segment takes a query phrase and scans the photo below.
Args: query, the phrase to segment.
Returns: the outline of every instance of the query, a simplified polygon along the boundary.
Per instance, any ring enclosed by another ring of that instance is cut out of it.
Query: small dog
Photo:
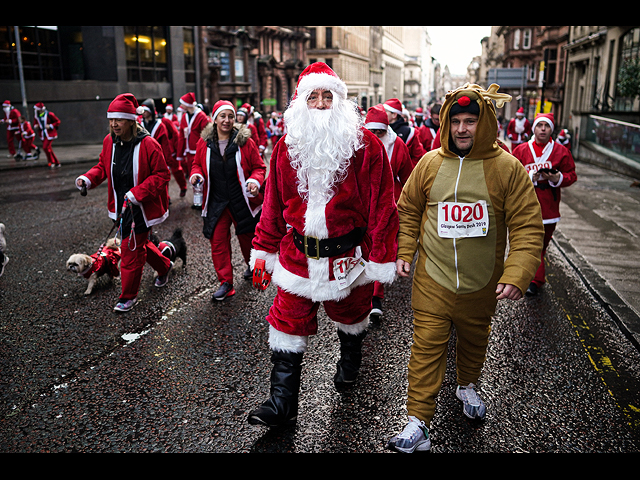
[[[163,255],[169,259],[170,261],[175,263],[176,259],[180,258],[182,260],[183,268],[185,268],[187,264],[187,246],[182,234],[182,230],[178,228],[173,231],[172,237],[168,240],[159,241],[157,237],[153,234],[151,234],[150,239],[159,249]]]
[[[88,285],[84,295],[90,295],[99,277],[106,274],[111,278],[120,277],[120,268],[121,250],[115,243],[114,239],[110,238],[104,246],[97,252],[91,256],[77,253],[70,256],[66,263],[68,271],[76,274],[81,277],[88,279]]]

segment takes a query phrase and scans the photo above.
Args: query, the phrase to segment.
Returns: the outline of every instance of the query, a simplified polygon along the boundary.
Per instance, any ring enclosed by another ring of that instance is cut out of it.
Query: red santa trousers
[[[166,275],[170,269],[171,263],[149,239],[150,232],[134,234],[134,240],[130,236],[122,240],[121,249],[121,277],[122,291],[119,300],[124,301],[135,298],[138,294],[140,284],[145,263],[147,263],[160,275]]]
[[[235,222],[229,210],[225,209],[221,215],[217,222],[212,236],[210,240],[212,260],[220,283],[228,282],[233,285],[233,273],[231,241],[231,227]],[[246,233],[237,235],[243,257],[246,263],[249,264],[254,233]]]
[[[47,157],[49,167],[50,166],[59,164],[58,160],[52,148],[52,140],[49,139],[45,137],[43,140],[43,150],[45,153]]]
[[[278,288],[276,296],[267,316],[267,320],[276,330],[290,335],[301,336],[315,335],[318,329],[317,314],[320,303],[288,292]],[[322,304],[327,315],[333,321],[346,325],[352,325],[360,323],[368,317],[371,310],[371,300],[374,288],[373,283],[369,283],[352,290],[349,296],[342,300],[336,301],[324,301]]]
[[[556,223],[544,224],[545,233],[543,242],[543,246],[541,258],[541,263],[536,273],[532,282],[539,287],[543,285],[546,282],[545,277],[545,264],[544,257],[546,253],[547,248],[557,224]]]
[[[16,149],[14,141],[14,139],[19,140],[19,137],[16,130],[11,130],[7,127],[6,136],[7,143],[8,145],[9,152],[13,157],[16,153]]]
[[[187,183],[184,171],[181,164],[182,162],[178,161],[174,158],[165,158],[166,162],[172,173],[178,185],[180,190],[187,190]]]

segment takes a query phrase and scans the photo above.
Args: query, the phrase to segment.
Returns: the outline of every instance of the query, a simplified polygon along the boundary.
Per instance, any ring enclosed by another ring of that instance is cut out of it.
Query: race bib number
[[[548,161],[537,163],[532,163],[525,165],[525,168],[528,173],[534,173],[541,169],[545,168],[550,170],[553,169],[552,163]]]
[[[489,226],[489,216],[486,201],[482,200],[475,203],[443,202],[438,202],[438,233],[441,238],[482,237],[487,235]]]
[[[361,257],[361,251],[360,247],[356,247],[356,257],[347,257],[333,260],[333,266],[334,276],[338,284],[339,289],[344,289],[351,285],[364,271],[366,263]]]

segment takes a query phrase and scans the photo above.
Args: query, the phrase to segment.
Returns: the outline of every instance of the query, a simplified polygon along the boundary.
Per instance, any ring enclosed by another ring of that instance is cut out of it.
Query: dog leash
[[[130,240],[128,245],[129,251],[135,251],[137,248],[137,242],[135,234],[135,223],[132,204],[129,199],[125,198],[122,210],[118,218],[114,224],[114,228],[119,219],[119,225],[115,235],[114,240],[117,246],[120,246],[122,242],[122,237],[123,215],[127,207],[131,208],[131,215],[132,221],[130,235],[129,234]],[[133,242],[134,246],[135,247],[131,248],[131,237],[133,237]],[[120,239],[118,242],[118,235],[120,235]],[[112,233],[110,231],[109,235]]]

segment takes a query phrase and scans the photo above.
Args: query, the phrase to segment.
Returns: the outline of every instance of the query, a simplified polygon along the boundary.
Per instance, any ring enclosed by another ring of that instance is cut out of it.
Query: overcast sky
[[[451,73],[457,75],[465,75],[467,67],[472,60],[474,56],[479,56],[482,52],[480,41],[491,33],[491,26],[427,26],[427,30],[432,44],[432,49],[431,54],[443,67],[447,65]]]

